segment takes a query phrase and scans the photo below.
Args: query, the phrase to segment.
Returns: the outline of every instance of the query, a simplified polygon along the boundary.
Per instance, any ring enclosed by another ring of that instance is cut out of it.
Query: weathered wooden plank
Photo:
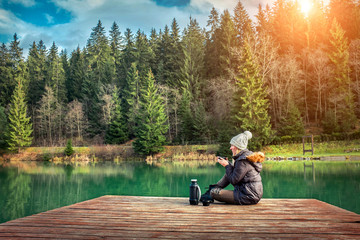
[[[200,205],[196,206],[189,205],[187,198],[144,197],[118,196],[104,196],[99,198],[83,202],[31,216],[11,221],[0,225],[0,237],[23,238],[56,238],[95,239],[107,237],[112,238],[192,238],[220,239],[227,238],[294,238],[311,239],[315,238],[324,239],[360,239],[360,216],[356,214],[320,201],[309,199],[263,199],[259,204],[250,206],[236,206],[216,203],[206,207]]]

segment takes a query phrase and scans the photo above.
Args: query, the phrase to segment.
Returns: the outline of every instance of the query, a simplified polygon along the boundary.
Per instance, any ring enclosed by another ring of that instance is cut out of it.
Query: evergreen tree
[[[348,40],[352,40],[360,37],[359,28],[360,21],[359,10],[360,6],[358,1],[354,0],[331,0],[329,4],[328,18],[332,21],[335,19],[344,31],[345,34]]]
[[[77,47],[77,49],[72,52],[70,60],[69,78],[67,80],[65,84],[67,89],[67,93],[68,101],[70,102],[76,99],[80,100],[82,99],[81,88],[83,83],[85,79],[85,66],[84,55],[81,51],[79,47]]]
[[[82,83],[81,90],[81,103],[83,104],[86,120],[88,124],[86,131],[89,137],[94,137],[102,133],[104,128],[101,122],[102,110],[101,111],[99,92],[100,94],[100,83],[97,81],[92,81],[93,77],[92,76],[92,72],[87,71],[86,75]]]
[[[174,18],[171,25],[170,40],[170,57],[168,65],[169,67],[169,74],[168,78],[169,78],[168,82],[170,83],[170,86],[179,87],[180,69],[182,56],[183,52],[182,45],[180,40],[180,36],[179,27],[177,22],[175,18]]]
[[[242,62],[245,63],[239,69],[238,76],[236,77],[237,91],[234,95],[234,102],[233,109],[234,123],[239,131],[243,131],[248,130],[252,132],[254,136],[249,148],[255,149],[259,149],[264,145],[270,142],[270,137],[272,136],[272,132],[270,122],[270,118],[267,111],[269,107],[266,90],[259,74],[259,67],[256,62],[247,39],[244,43]]]
[[[204,83],[204,45],[205,37],[200,27],[195,19],[190,18],[190,23],[184,31],[184,36],[182,41],[183,47],[183,55],[184,57],[182,61],[181,72],[180,81],[181,79],[181,87],[187,90],[191,95],[192,100],[198,101],[201,97],[201,89],[203,89]]]
[[[124,87],[126,83],[127,74],[130,68],[132,63],[135,62],[135,47],[134,40],[132,32],[129,28],[127,28],[125,34],[125,46],[123,50],[122,49],[121,68],[121,73],[120,90],[124,89]],[[121,95],[122,97],[122,92]]]
[[[183,89],[182,96],[179,109],[180,123],[180,136],[183,143],[185,142],[192,141],[194,138],[195,129],[194,126],[194,121],[191,103],[191,98],[192,100],[191,94],[187,89]]]
[[[119,27],[116,22],[114,22],[111,28],[110,33],[110,46],[111,50],[110,54],[114,61],[115,69],[115,74],[114,79],[115,77],[115,83],[119,86],[120,84],[119,79],[120,81],[121,75],[121,51],[123,47],[123,40]]]
[[[60,60],[62,67],[64,71],[64,76],[65,80],[64,82],[64,86],[66,93],[67,96],[65,97],[68,97],[67,89],[68,89],[66,84],[68,83],[70,75],[70,66],[68,56],[66,49],[65,50],[61,50],[60,55]],[[68,102],[68,98],[66,98],[66,102]]]
[[[336,118],[339,123],[341,130],[347,132],[355,126],[356,122],[356,117],[354,109],[354,103],[353,96],[350,85],[351,83],[349,75],[350,70],[349,63],[349,57],[348,42],[344,31],[335,19],[334,20],[330,31],[331,35],[330,41],[331,45],[329,56],[330,60],[332,64],[333,70],[333,80],[332,91],[330,95],[331,99]]]
[[[155,56],[150,46],[146,36],[144,33],[139,30],[138,31],[136,36],[134,56],[137,68],[139,72],[140,77],[145,77],[148,72],[149,71],[152,60]]]
[[[30,107],[31,115],[33,122],[34,132],[34,136],[36,140],[37,136],[38,136],[37,131],[37,125],[35,117],[36,114],[37,104],[40,100],[45,90],[46,66],[46,48],[42,40],[37,45],[34,41],[29,51],[29,55],[27,61],[28,68],[29,72],[29,85],[27,95],[28,102]]]
[[[301,116],[301,114],[298,108],[293,104],[292,105],[287,115],[287,116],[282,117],[280,121],[280,127],[278,130],[278,135],[283,136],[299,136],[304,134],[305,132],[303,120]]]
[[[205,52],[205,56],[206,76],[211,77],[216,77],[221,75],[219,55],[220,53],[220,25],[219,14],[215,8],[213,7],[209,16],[209,20],[207,21],[207,25],[210,29],[207,33]]]
[[[115,68],[114,59],[111,55],[111,49],[109,45],[109,41],[106,36],[104,26],[103,28],[102,23],[99,19],[97,26],[93,28],[89,39],[87,43],[88,59],[90,67],[89,71],[92,71],[91,76],[93,80],[103,84],[109,84],[113,83],[114,78],[115,74]]]
[[[126,119],[128,130],[129,136],[130,138],[134,137],[134,133],[136,125],[136,117],[139,113],[139,108],[141,89],[146,87],[140,83],[139,73],[137,69],[136,63],[133,63],[128,71],[128,75],[126,81],[126,85],[123,92],[123,105],[124,119]]]
[[[0,94],[1,92],[0,99],[0,105],[5,106],[9,104],[12,93],[16,85],[13,75],[14,75],[14,72],[12,68],[9,50],[7,48],[5,44],[3,43],[0,48]]]
[[[256,15],[257,21],[256,29],[257,33],[263,33],[270,34],[272,30],[272,26],[270,22],[271,12],[271,10],[268,4],[267,3],[265,8],[264,10],[261,4],[259,4],[258,10],[258,14]]]
[[[22,57],[23,51],[23,50],[20,46],[20,42],[18,38],[16,33],[15,32],[13,39],[13,40],[10,44],[10,57],[12,61],[12,66],[16,72],[18,65],[19,67],[20,62],[23,61],[23,55]]]
[[[158,64],[159,64],[156,72],[156,76],[157,82],[161,84],[170,86],[173,84],[171,78],[173,69],[172,68],[172,63],[171,59],[174,58],[171,56],[172,52],[172,40],[169,27],[166,24],[164,30],[160,35],[160,39],[156,53],[157,60]]]
[[[45,84],[50,87],[51,87],[54,92],[54,95],[57,101],[57,102],[62,103],[66,102],[67,98],[66,96],[65,79],[65,72],[60,58],[58,54],[58,48],[55,43],[54,41],[53,44],[49,51],[49,53],[47,57],[47,63],[46,80]]]
[[[220,38],[219,41],[219,56],[220,73],[223,75],[229,75],[229,71],[230,71],[236,68],[238,66],[235,66],[234,61],[233,49],[236,45],[237,40],[236,35],[235,26],[233,21],[228,10],[225,10],[223,14],[221,16],[220,28],[219,33]]]
[[[133,143],[134,148],[136,152],[143,155],[147,155],[159,152],[163,150],[163,146],[166,141],[165,135],[169,127],[166,124],[167,119],[164,110],[164,104],[161,98],[158,93],[158,88],[156,87],[154,77],[150,70],[149,72],[147,82],[147,89],[143,92],[142,96],[142,100],[140,104],[140,111],[138,121],[138,125],[136,133],[136,139]]]
[[[253,30],[252,22],[249,16],[240,0],[239,0],[234,10],[234,16],[233,20],[235,28],[237,34],[236,39],[237,37],[237,46],[242,46],[244,39],[244,37],[248,34],[252,34]]]
[[[194,130],[193,136],[194,136],[193,140],[203,143],[204,141],[209,140],[209,136],[210,134],[208,125],[207,121],[207,117],[204,105],[202,101],[199,102],[194,105],[194,109],[193,126]]]
[[[24,77],[26,77],[26,68],[24,63],[21,60],[18,66],[18,73],[16,77],[17,85],[12,96],[10,108],[9,113],[9,137],[8,144],[10,150],[16,150],[17,148],[19,152],[21,147],[29,146],[32,142],[33,137],[31,136],[33,131],[32,126],[30,122],[30,117],[27,117],[27,108],[25,98],[25,94],[23,90],[23,82],[25,81]]]
[[[273,27],[271,32],[272,36],[280,46],[281,54],[290,51],[288,50],[293,50],[294,52],[299,54],[307,45],[306,33],[307,29],[307,23],[303,15],[299,13],[299,4],[297,1],[277,0],[274,5],[271,18],[271,22]]]
[[[337,120],[335,113],[333,110],[334,109],[328,109],[330,110],[326,111],[324,119],[321,123],[323,129],[323,133],[328,134],[338,133],[340,131],[340,127]]]
[[[65,148],[64,152],[66,156],[71,156],[74,152],[74,150],[72,146],[72,142],[70,138],[67,142],[66,148]]]
[[[1,105],[0,107],[0,149],[6,148],[7,146],[8,124],[9,126],[5,112],[5,110]]]
[[[109,144],[121,144],[125,142],[128,138],[127,137],[127,127],[124,121],[123,117],[123,113],[121,107],[121,101],[119,97],[118,89],[115,87],[112,97],[113,105],[114,106],[111,113],[111,121],[107,129],[105,137],[105,142]]]

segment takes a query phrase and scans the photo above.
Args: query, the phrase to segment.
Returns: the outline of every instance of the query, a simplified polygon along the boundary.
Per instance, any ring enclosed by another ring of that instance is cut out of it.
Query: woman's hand
[[[230,164],[229,163],[229,162],[223,158],[219,157],[218,156],[218,160],[219,164],[220,164],[225,167]]]

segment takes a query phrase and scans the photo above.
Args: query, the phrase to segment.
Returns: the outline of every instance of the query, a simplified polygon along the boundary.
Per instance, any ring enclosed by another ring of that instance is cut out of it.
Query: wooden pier
[[[253,238],[260,239],[286,238],[309,239],[360,239],[360,215],[314,199],[262,199],[257,205],[247,206],[238,206],[215,203],[207,207],[200,205],[194,206],[189,204],[188,198],[147,197],[129,196],[104,196],[95,199],[86,201],[0,224],[0,238],[11,239],[60,239],[136,239],[155,238],[170,239],[174,238],[187,239],[249,239]]]

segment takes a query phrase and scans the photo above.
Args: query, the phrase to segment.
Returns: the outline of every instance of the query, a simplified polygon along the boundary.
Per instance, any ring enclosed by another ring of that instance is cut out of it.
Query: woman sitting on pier
[[[262,167],[261,161],[262,163],[265,158],[264,154],[260,152],[254,153],[247,149],[248,142],[252,137],[251,132],[247,131],[234,137],[230,141],[231,146],[230,148],[232,152],[234,161],[233,165],[223,158],[218,157],[218,162],[225,167],[226,171],[225,175],[215,184],[209,186],[209,190],[201,196],[200,200],[204,206],[214,202],[214,199],[218,201],[232,204],[245,205],[255,204],[259,202],[263,194],[263,187],[260,174]],[[226,187],[231,183],[234,187],[234,191],[222,189]]]

